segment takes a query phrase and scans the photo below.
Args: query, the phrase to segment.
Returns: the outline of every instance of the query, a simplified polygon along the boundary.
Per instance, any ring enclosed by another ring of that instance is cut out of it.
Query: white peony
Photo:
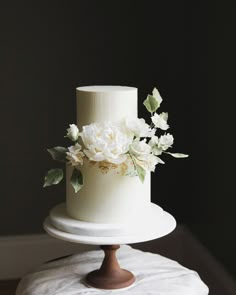
[[[120,123],[105,122],[103,123],[94,123],[83,127],[81,135],[82,140],[86,148],[84,152],[91,161],[107,161],[116,164],[120,164],[125,161],[127,157],[126,154],[133,139],[131,135],[124,131]]]
[[[69,126],[70,126],[67,130],[67,134],[66,136],[73,141],[77,141],[79,136],[79,131],[78,127],[74,124],[70,124]]]
[[[77,142],[75,145],[68,148],[69,152],[65,153],[67,154],[66,158],[68,159],[72,166],[83,165],[83,161],[84,153],[81,151],[82,147]]]
[[[169,127],[169,125],[167,123],[168,117],[168,113],[164,113],[164,112],[160,114],[155,113],[151,118],[152,121],[155,126],[155,127],[159,128],[163,130],[167,130]]]
[[[151,137],[155,134],[155,130],[151,129],[149,125],[146,123],[144,119],[141,119],[137,118],[135,119],[126,119],[125,122],[125,128],[136,137],[140,138],[141,137]]]
[[[168,133],[167,134],[160,136],[158,144],[158,147],[165,151],[166,150],[173,145],[174,141],[174,139],[172,135]]]

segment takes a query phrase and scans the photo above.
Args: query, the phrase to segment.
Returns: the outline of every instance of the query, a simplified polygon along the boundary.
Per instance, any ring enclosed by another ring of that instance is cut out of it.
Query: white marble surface
[[[50,216],[46,220],[44,224],[45,230],[52,236],[64,240],[72,242],[95,245],[129,244],[134,243],[147,241],[161,237],[166,235],[173,231],[176,226],[176,222],[173,216],[168,213],[158,206],[150,202],[149,210],[143,213],[142,217],[133,220],[132,223],[118,224],[109,224],[89,223],[73,219],[67,216],[64,204],[57,206],[51,211]]]
[[[133,249],[129,246],[122,246],[117,252],[117,257],[121,267],[132,271],[136,277],[136,282],[129,288],[121,290],[101,290],[86,286],[84,283],[84,277],[89,272],[100,267],[103,256],[102,250],[95,250],[89,251],[46,264],[34,272],[24,277],[17,288],[16,295],[93,295],[109,295],[113,294],[134,295],[208,295],[208,288],[201,280],[197,273],[182,266],[176,262],[159,255],[140,251]]]

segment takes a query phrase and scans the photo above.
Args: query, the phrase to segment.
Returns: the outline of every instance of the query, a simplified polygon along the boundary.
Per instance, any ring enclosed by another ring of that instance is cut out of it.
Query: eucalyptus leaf
[[[54,160],[60,161],[64,162],[66,158],[66,155],[67,149],[63,147],[58,146],[50,149],[47,149],[47,150],[50,154]]]
[[[83,176],[80,170],[75,168],[74,167],[70,181],[72,186],[73,186],[75,193],[76,193],[82,188],[83,184]]]
[[[146,171],[140,166],[136,163],[136,169],[138,176],[142,183],[144,182],[146,174]]]
[[[175,153],[165,152],[175,158],[185,158],[189,157],[189,155],[180,153]]]
[[[159,108],[160,104],[157,99],[157,98],[151,95],[148,95],[146,99],[143,103],[147,110],[151,113],[153,113]]]
[[[63,178],[64,174],[63,176],[63,170],[61,169],[55,168],[57,169],[53,169],[49,170],[45,176],[44,180],[44,184],[43,187],[45,187],[58,184]]]

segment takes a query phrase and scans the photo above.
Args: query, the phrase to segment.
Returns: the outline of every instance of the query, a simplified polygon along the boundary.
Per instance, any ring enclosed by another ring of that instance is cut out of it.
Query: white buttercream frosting
[[[121,223],[126,222],[139,215],[142,216],[142,212],[150,202],[150,173],[147,173],[146,178],[143,184],[138,177],[134,177],[118,175],[113,171],[104,174],[96,165],[91,165],[85,162],[81,168],[84,178],[84,185],[79,192],[75,194],[72,187],[69,182],[71,171],[71,167],[67,165],[67,209],[68,215],[76,219],[90,222],[101,223]],[[77,99],[77,125],[81,131],[83,125],[88,125],[95,122],[103,122],[110,121],[115,122],[126,118],[130,119],[137,118],[137,89],[132,87],[112,86],[88,86],[84,87],[80,87],[76,89]]]
[[[76,89],[77,99],[77,123],[79,127],[90,124],[96,122],[113,121],[117,121],[123,118],[137,118],[137,88],[130,87],[114,86],[86,86],[84,87],[80,87]]]

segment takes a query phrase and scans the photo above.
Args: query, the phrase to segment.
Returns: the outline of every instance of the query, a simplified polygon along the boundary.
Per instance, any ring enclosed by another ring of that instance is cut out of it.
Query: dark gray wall
[[[35,1],[31,2],[17,1],[1,3],[0,18],[1,37],[0,62],[1,137],[2,159],[1,180],[0,235],[35,233],[42,231],[42,223],[50,208],[65,198],[65,185],[46,189],[42,188],[44,172],[54,164],[46,152],[46,148],[56,145],[64,144],[63,136],[69,123],[75,122],[75,88],[82,85],[111,84],[134,86],[139,87],[140,116],[147,116],[142,107],[142,101],[154,86],[158,87],[164,99],[163,110],[169,111],[171,131],[175,136],[175,150],[191,154],[190,158],[186,160],[165,159],[167,164],[158,168],[153,179],[152,196],[153,200],[175,215],[178,221],[188,224],[201,240],[224,264],[230,270],[234,271],[236,241],[230,234],[233,222],[233,204],[232,193],[222,196],[224,190],[223,183],[219,181],[218,164],[218,154],[214,148],[217,131],[213,122],[217,122],[215,99],[215,85],[214,75],[216,60],[215,18],[207,10],[206,4],[190,5],[189,1]],[[223,239],[219,238],[219,231],[223,234]],[[222,37],[225,31],[221,28]]]

